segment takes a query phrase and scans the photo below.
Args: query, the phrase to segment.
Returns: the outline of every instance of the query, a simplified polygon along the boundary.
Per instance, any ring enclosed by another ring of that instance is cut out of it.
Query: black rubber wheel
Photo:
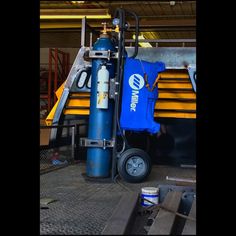
[[[151,160],[148,154],[142,150],[137,148],[132,148],[123,152],[120,156],[118,160],[118,172],[119,174],[125,181],[133,183],[138,183],[143,181],[150,174],[152,165],[151,164]]]

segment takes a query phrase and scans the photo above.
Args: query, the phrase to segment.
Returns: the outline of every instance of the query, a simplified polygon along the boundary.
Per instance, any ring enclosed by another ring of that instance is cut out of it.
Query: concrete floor
[[[49,198],[54,199],[55,201],[47,205],[46,204],[46,209],[40,209],[40,233],[42,234],[87,235],[99,235],[105,226],[114,209],[118,203],[123,193],[127,191],[123,186],[112,182],[108,179],[104,181],[90,181],[84,176],[85,172],[85,163],[78,163],[40,176],[40,199]],[[196,169],[190,169],[167,166],[156,166],[155,164],[148,179],[142,183],[131,184],[120,180],[121,183],[131,190],[134,191],[140,192],[142,187],[156,187],[160,184],[176,184],[176,182],[166,180],[166,176],[182,178],[196,178]]]

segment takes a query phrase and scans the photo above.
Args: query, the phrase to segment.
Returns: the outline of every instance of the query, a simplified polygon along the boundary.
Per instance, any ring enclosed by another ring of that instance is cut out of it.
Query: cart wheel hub
[[[136,176],[141,174],[145,171],[144,162],[142,158],[138,156],[134,156],[128,160],[127,163],[126,168],[128,173],[133,176]]]

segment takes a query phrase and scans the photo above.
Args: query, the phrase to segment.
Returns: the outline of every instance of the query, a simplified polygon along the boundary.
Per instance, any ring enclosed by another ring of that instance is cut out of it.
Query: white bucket
[[[143,189],[142,187],[141,199],[142,197],[141,204],[143,206],[149,206],[153,205],[158,204],[159,200],[159,188],[151,187],[144,187]],[[150,200],[150,201],[154,203],[155,204],[153,204],[149,202],[144,200],[145,199]]]

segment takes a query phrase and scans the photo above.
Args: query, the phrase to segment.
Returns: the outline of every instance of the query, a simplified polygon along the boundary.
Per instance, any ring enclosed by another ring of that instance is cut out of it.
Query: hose
[[[118,127],[120,131],[119,116],[119,104],[120,86],[119,88],[118,86],[118,92],[116,96],[115,97],[115,103],[113,129],[113,135],[112,139],[114,140],[114,144],[112,154],[112,176],[113,182],[116,173],[116,169],[117,147],[116,135],[117,131],[117,127]],[[115,85],[118,84],[119,87],[120,85],[121,76],[122,76],[120,69],[121,69],[121,63],[122,49],[122,45],[124,42],[123,35],[124,27],[123,29],[124,10],[119,8],[115,10],[115,16],[113,17],[117,17],[117,14],[120,20],[119,23],[119,27],[121,30],[118,34],[118,52],[117,71],[117,75],[115,81]],[[125,146],[127,140],[126,139],[123,135],[122,137],[123,141]],[[122,136],[122,131],[121,134]]]
[[[127,12],[135,17],[136,21],[136,27],[135,36],[136,34],[135,43],[135,51],[132,57],[135,58],[138,52],[138,44],[139,24],[139,20],[136,14],[133,12],[119,8],[117,8],[115,13],[115,17],[117,17],[117,13],[119,15],[119,19],[120,19],[119,23],[119,27],[121,30],[121,32],[119,36],[118,55],[119,55],[117,67],[117,76],[119,84],[117,98],[116,102],[120,105],[120,97],[121,89],[123,78],[125,50],[125,13]],[[120,128],[119,115],[120,107],[116,106],[115,116],[116,120],[116,123],[120,132],[121,136],[124,141],[123,146],[127,147],[129,146],[126,138],[122,131],[121,126]],[[122,150],[124,150],[124,147],[123,148]]]
[[[118,15],[119,21],[119,25],[120,31],[118,35],[118,53],[117,70],[117,74],[116,79],[115,81],[118,86],[118,89],[117,94],[115,97],[114,123],[113,128],[113,135],[112,140],[113,138],[114,142],[112,157],[112,178],[114,181],[115,175],[116,166],[117,150],[117,143],[116,139],[117,129],[117,127],[123,140],[123,147],[121,152],[125,150],[129,145],[127,140],[121,129],[120,125],[119,116],[120,106],[121,108],[120,100],[120,96],[123,78],[124,65],[125,53],[125,14],[126,12],[134,16],[135,18],[136,23],[135,28],[135,50],[133,56],[132,54],[132,58],[136,58],[138,51],[138,45],[139,23],[139,19],[137,15],[133,12],[125,10],[121,8],[117,8],[114,15],[115,19]]]
[[[138,44],[139,28],[139,17],[133,12],[128,10],[124,10],[127,12],[131,15],[134,16],[136,24],[135,25],[135,50],[132,56],[132,58],[135,58],[137,56],[138,52]]]

